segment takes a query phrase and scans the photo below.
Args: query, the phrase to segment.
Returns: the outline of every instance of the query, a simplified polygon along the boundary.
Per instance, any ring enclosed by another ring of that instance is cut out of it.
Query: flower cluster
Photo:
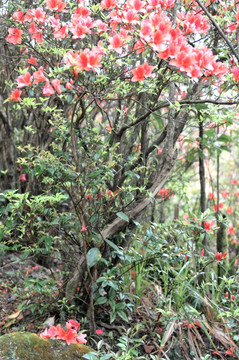
[[[204,224],[204,229],[208,232],[213,232],[213,230],[211,229],[215,224],[214,220],[210,220],[212,221],[205,221]]]
[[[167,10],[173,8],[175,4],[175,0],[151,0],[147,1],[137,0],[128,0],[120,4],[114,0],[103,0],[99,3],[104,15],[99,18],[81,1],[74,10],[73,13],[67,9],[68,3],[61,0],[46,0],[44,7],[32,8],[25,12],[19,9],[13,13],[12,18],[15,22],[15,27],[8,29],[8,35],[6,41],[15,45],[26,45],[28,40],[43,43],[50,33],[55,41],[61,41],[68,37],[71,41],[86,40],[84,48],[84,42],[80,51],[68,50],[59,64],[65,64],[67,69],[74,73],[76,79],[78,72],[91,70],[99,72],[104,58],[115,52],[120,56],[121,54],[129,56],[135,50],[137,54],[147,51],[151,51],[159,57],[186,74],[196,81],[202,76],[216,76],[222,79],[224,75],[228,73],[229,69],[224,63],[220,62],[210,49],[205,46],[194,47],[189,40],[190,34],[207,34],[210,27],[208,20],[198,9],[185,13],[177,12],[176,28],[171,20]],[[17,78],[17,87],[10,95],[8,100],[21,102],[21,92],[17,89],[45,82],[42,95],[51,96],[56,92],[60,94],[73,85],[69,81],[65,84],[56,78],[51,81],[43,74],[44,69],[41,65],[33,74],[28,71]],[[156,74],[152,74],[154,67],[146,62],[133,69],[126,69],[132,73],[127,75],[127,81],[131,75],[131,82],[143,81],[148,78],[153,78]],[[88,48],[89,41],[88,37],[92,35],[97,38],[97,44]],[[235,80],[239,80],[238,68],[234,66],[231,70]],[[26,62],[30,65],[37,66],[37,60],[31,56]]]
[[[40,337],[43,338],[53,338],[66,341],[67,345],[79,343],[83,343],[84,344],[88,341],[85,339],[86,335],[87,334],[78,333],[77,335],[77,331],[80,329],[80,325],[77,321],[73,320],[69,320],[66,324],[66,330],[63,329],[59,323],[56,327],[51,325],[49,329],[46,328],[43,333],[40,333]]]
[[[159,190],[157,194],[159,196],[163,199],[170,199],[173,195],[172,190],[165,188],[163,188]]]
[[[216,261],[219,262],[223,259],[225,259],[227,255],[228,252],[226,251],[223,255],[221,252],[217,252],[215,256]]]

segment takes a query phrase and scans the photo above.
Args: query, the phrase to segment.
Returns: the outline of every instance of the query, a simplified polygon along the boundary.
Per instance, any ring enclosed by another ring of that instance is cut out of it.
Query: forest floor
[[[199,327],[188,328],[186,323],[163,324],[156,310],[152,294],[148,291],[141,299],[136,309],[129,314],[129,324],[119,319],[110,325],[110,308],[106,306],[96,309],[96,321],[97,329],[104,332],[99,335],[88,336],[88,344],[96,350],[98,341],[102,340],[105,345],[104,350],[118,353],[121,347],[116,345],[125,343],[123,339],[130,338],[129,343],[124,347],[129,348],[135,346],[138,356],[131,359],[152,359],[151,355],[159,359],[180,360],[185,359],[190,360],[205,359],[202,357],[189,355],[193,348],[199,354],[212,354],[207,359],[234,359],[239,358],[229,351],[230,344],[224,348],[219,340],[215,338],[216,350]],[[51,269],[38,264],[33,256],[23,259],[18,253],[4,253],[0,260],[0,335],[17,331],[26,331],[38,334],[51,325],[55,325],[62,322],[56,312],[56,301],[59,297],[62,278],[62,266],[58,259],[54,259]],[[89,327],[86,318],[69,308],[69,319],[73,318],[81,323],[81,330],[85,330],[88,335]],[[57,307],[63,307],[64,303],[58,300]],[[185,337],[189,339],[185,342]],[[162,348],[162,338],[164,344]],[[225,354],[226,349],[229,353]]]

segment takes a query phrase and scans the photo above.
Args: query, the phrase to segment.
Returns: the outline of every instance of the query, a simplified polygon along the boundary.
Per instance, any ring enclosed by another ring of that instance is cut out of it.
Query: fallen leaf
[[[154,349],[156,347],[153,345],[146,345],[144,344],[143,346],[146,353],[150,354]]]
[[[44,323],[44,325],[46,325],[50,327],[50,326],[54,326],[55,322],[55,316],[51,316],[53,317],[49,317]]]
[[[7,317],[7,319],[15,319],[20,315],[21,311],[17,311]]]
[[[7,328],[14,324],[16,321],[16,319],[12,319],[11,321],[7,322],[3,325],[3,328]]]

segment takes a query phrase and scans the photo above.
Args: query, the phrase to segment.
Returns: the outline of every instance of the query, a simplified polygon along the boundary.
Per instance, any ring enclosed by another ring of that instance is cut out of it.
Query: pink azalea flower
[[[23,33],[23,31],[18,28],[9,28],[8,31],[9,34],[7,38],[6,39],[8,42],[17,45],[15,44],[20,44],[22,43],[21,36]]]
[[[122,53],[122,48],[123,42],[120,35],[119,34],[115,34],[113,37],[109,38],[109,40],[110,44],[109,49],[113,49],[114,50],[120,54]]]
[[[66,25],[62,27],[58,30],[55,30],[53,34],[54,37],[58,40],[65,38],[67,35],[67,27]]]
[[[46,6],[48,9],[62,12],[65,8],[66,7],[66,3],[65,3],[61,0],[46,0]]]
[[[71,78],[70,81],[66,83],[65,87],[69,90],[72,89],[73,84],[73,80]]]
[[[27,72],[23,75],[19,75],[21,76],[17,77],[16,81],[18,82],[17,88],[21,88],[26,86],[30,86],[31,84],[31,76],[29,72]]]
[[[72,319],[70,320],[66,323],[67,328],[68,326],[73,327],[77,332],[80,328],[80,323],[75,320]]]
[[[76,338],[76,340],[78,343],[82,343],[83,344],[87,343],[87,340],[85,339],[87,335],[85,334],[80,333]]]
[[[27,181],[26,176],[26,174],[24,173],[19,176],[19,180],[23,181]]]
[[[47,81],[47,79],[45,75],[43,73],[43,69],[44,69],[42,65],[37,71],[33,73],[33,76],[34,80],[33,84],[36,84],[43,81]]]
[[[54,326],[50,326],[50,328],[48,329],[46,328],[43,333],[40,334],[40,337],[43,338],[48,338],[55,337],[56,333],[56,328]]]
[[[39,337],[40,336],[42,338],[49,338],[52,336],[50,335],[49,335],[47,327],[44,331],[45,332],[40,333]]]
[[[42,91],[44,96],[49,96],[54,94],[55,92],[53,88],[52,87],[49,82],[46,82],[46,83]]]
[[[103,330],[99,329],[96,330],[96,335],[100,335],[103,334]]]
[[[32,57],[32,54],[29,59],[25,60],[28,61],[26,62],[33,65],[37,65],[37,59]]]
[[[55,333],[54,337],[56,337],[56,338],[61,340],[65,340],[66,331],[62,328],[60,324],[58,324],[55,329]]]
[[[66,333],[64,335],[64,340],[66,341],[67,345],[74,344],[78,343],[77,342],[76,339],[77,331],[72,329],[67,329]]]
[[[55,80],[52,80],[52,84],[55,90],[60,94],[62,93],[62,89],[60,83],[61,85],[61,81],[57,79],[53,79]]]

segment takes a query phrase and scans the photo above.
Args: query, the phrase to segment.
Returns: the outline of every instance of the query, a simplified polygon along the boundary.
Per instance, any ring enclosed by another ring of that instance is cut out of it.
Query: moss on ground
[[[69,347],[64,341],[52,339],[41,339],[38,335],[26,332],[15,333],[7,334],[0,337],[0,359],[3,360],[71,360],[77,360],[82,359],[83,355],[94,350],[82,344],[71,345]]]

